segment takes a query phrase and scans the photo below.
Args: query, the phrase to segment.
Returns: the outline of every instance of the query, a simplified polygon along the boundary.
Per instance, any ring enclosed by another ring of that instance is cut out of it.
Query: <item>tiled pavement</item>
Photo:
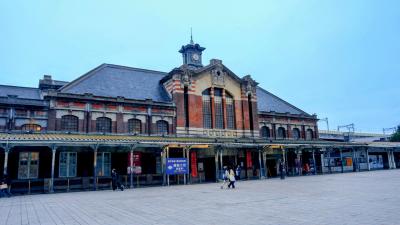
[[[240,225],[263,224],[341,224],[400,224],[400,170],[381,171],[288,178],[284,180],[275,179],[252,181],[238,182],[235,190],[221,190],[218,184],[207,184],[164,187],[144,188],[114,192],[110,191],[84,192],[22,196],[0,199],[0,224],[131,224],[150,225],[155,224],[192,225],[235,224]]]

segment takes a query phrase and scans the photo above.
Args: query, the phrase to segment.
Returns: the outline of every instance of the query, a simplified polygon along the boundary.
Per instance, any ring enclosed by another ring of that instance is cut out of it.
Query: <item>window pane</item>
[[[96,121],[96,131],[98,132],[107,133],[111,133],[111,125],[112,123],[110,118],[104,117],[98,117]]]
[[[74,152],[70,152],[69,155],[68,173],[68,177],[75,177],[76,175],[76,153]]]
[[[224,127],[224,116],[222,102],[222,97],[218,96],[216,96],[214,97],[215,107],[215,125],[217,129],[223,129]]]
[[[227,95],[226,99],[226,103],[227,121],[227,129],[235,129],[235,122],[234,105],[233,98],[228,95]]]
[[[162,120],[156,122],[157,128],[157,134],[168,134],[168,123],[166,121]]]
[[[70,115],[65,115],[67,116],[63,116],[61,120],[61,130],[66,131],[71,131],[76,132],[78,131],[78,127],[79,119],[78,117]]]
[[[96,171],[98,176],[102,176],[103,174],[102,168],[103,164],[102,166],[103,160],[103,154],[101,153],[97,153],[96,169]]]
[[[210,96],[208,95],[204,95],[202,96],[203,102],[203,127],[207,129],[211,129],[212,127],[212,122],[211,107],[211,103]]]
[[[141,121],[137,119],[132,119],[128,120],[128,132],[131,133],[138,133],[136,134],[142,133],[141,128]]]

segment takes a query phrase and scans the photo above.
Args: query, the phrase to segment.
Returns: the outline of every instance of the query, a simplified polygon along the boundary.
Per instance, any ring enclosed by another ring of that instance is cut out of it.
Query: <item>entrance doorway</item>
[[[267,172],[267,176],[268,178],[277,177],[278,173],[277,175],[277,159],[275,158],[267,158],[266,160]]]

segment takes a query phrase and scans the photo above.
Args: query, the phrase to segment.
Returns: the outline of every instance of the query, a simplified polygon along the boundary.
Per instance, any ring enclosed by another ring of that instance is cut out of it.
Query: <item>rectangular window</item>
[[[59,162],[59,177],[76,177],[77,161],[77,156],[76,152],[62,152],[60,153]]]
[[[235,125],[234,110],[234,103],[232,98],[228,97],[226,99],[226,104],[227,122],[227,129],[235,129]]]
[[[223,129],[224,127],[224,117],[222,101],[222,97],[218,96],[216,96],[214,97],[215,107],[215,123],[216,129]]]
[[[203,127],[207,129],[211,129],[212,127],[212,122],[211,105],[211,100],[209,95],[204,95],[202,96],[203,102]]]
[[[38,178],[39,154],[38,152],[20,152],[19,157],[18,180],[19,179],[31,179]]]
[[[111,153],[107,152],[98,152],[97,155],[97,161],[96,168],[97,176],[111,176]]]

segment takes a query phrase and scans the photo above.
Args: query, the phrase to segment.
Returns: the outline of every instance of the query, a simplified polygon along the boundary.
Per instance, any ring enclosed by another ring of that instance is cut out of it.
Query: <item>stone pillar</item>
[[[341,167],[341,173],[345,172],[344,171],[343,160],[342,149],[341,148],[339,149],[340,153]]]
[[[258,151],[259,159],[259,179],[263,178],[262,177],[262,170],[263,172],[262,166],[261,151],[261,150]]]
[[[55,161],[56,149],[57,149],[54,145],[52,148],[52,157],[51,172],[50,188],[50,192],[53,193],[54,191],[54,177]]]
[[[163,176],[163,184],[165,187],[166,183],[166,150],[167,149],[163,148],[161,154],[161,165],[162,163],[161,167]]]
[[[296,157],[297,156],[298,165],[296,165],[297,173],[297,175],[302,175],[302,161],[301,159],[302,151],[303,150],[299,149],[297,151]]]
[[[186,147],[182,148],[183,159],[184,158],[188,158],[186,156]],[[184,179],[184,183],[186,186],[187,182],[186,173],[182,175],[185,177],[183,177]],[[188,170],[188,167],[187,168]]]
[[[96,145],[94,149],[94,150],[93,154],[94,152],[93,158],[94,162],[93,163],[93,189],[96,190],[97,190],[97,150],[98,146]]]
[[[130,152],[130,166],[129,164],[130,168],[130,188],[133,188],[134,187],[133,182],[133,170],[132,172],[133,164],[133,149],[131,149]]]
[[[372,170],[370,169],[369,156],[369,152],[368,148],[366,148],[366,152],[367,164],[368,171]]]
[[[217,150],[219,149],[215,150],[215,166],[216,170],[215,172],[216,178],[216,182],[218,182],[219,178],[219,167],[218,162],[219,150]],[[221,158],[221,162],[222,164],[222,160]],[[221,155],[222,157],[222,154]]]
[[[5,150],[5,154],[3,168],[3,173],[4,177],[6,174],[8,177],[8,156],[10,149],[8,146],[3,150]]]
[[[266,152],[263,151],[263,161],[264,175],[266,179],[268,176],[267,172],[269,171],[267,171],[266,158],[266,154],[267,156]]]
[[[317,169],[315,157],[315,151],[313,147],[312,149],[312,153],[314,168],[314,175],[316,175],[316,171]]]
[[[324,161],[324,156],[326,149],[325,147],[325,149],[321,149],[321,155],[320,153],[321,161],[321,174],[324,174],[324,166],[325,168]]]

